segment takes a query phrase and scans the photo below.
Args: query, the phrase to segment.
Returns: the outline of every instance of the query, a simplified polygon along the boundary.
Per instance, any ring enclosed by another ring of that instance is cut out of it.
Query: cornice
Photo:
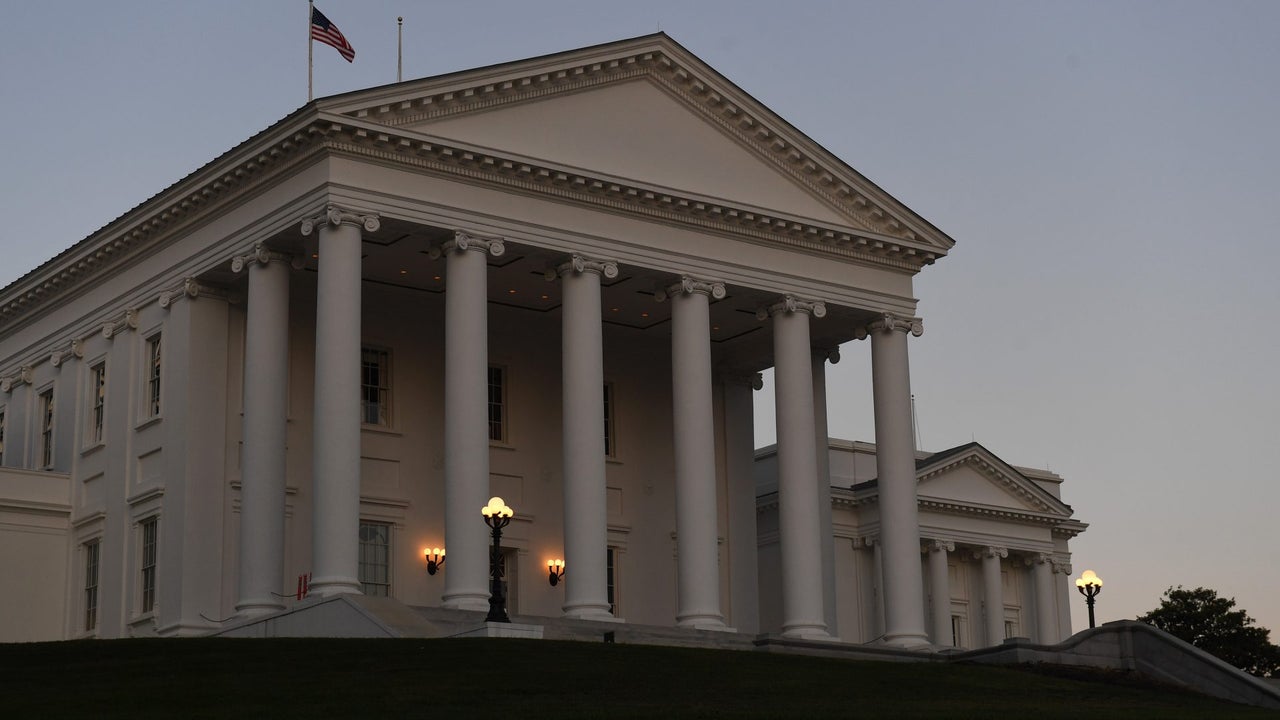
[[[370,120],[386,126],[397,127],[500,107],[642,78],[648,79],[798,184],[863,225],[863,229],[908,242],[932,245],[933,255],[925,264],[945,254],[953,242],[933,228],[917,227],[905,216],[913,213],[861,176],[851,183],[849,168],[765,108],[725,81],[709,76],[715,72],[671,41],[657,41],[666,48],[654,47],[654,43],[608,58],[589,52],[573,63],[514,63],[504,75],[480,74],[469,82],[456,80],[417,96],[344,111],[350,118]]]
[[[255,141],[248,141],[139,205],[61,254],[0,291],[0,330],[6,330],[27,313],[67,295],[91,279],[110,271],[141,250],[182,232],[216,213],[248,192],[290,171],[324,149],[315,141],[322,136],[323,124],[287,118],[275,132]]]
[[[424,134],[332,115],[325,128],[325,147],[334,152],[396,165],[407,165],[476,183],[495,184],[521,193],[553,198],[727,234],[737,238],[771,243],[913,273],[936,260],[940,253],[921,242],[911,242],[880,233],[853,228],[817,224],[803,218],[674,190],[483,148]]]

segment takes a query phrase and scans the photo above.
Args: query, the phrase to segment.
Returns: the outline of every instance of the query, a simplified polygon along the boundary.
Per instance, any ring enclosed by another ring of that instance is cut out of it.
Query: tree
[[[1234,598],[1220,598],[1215,590],[1199,587],[1190,591],[1180,586],[1165,590],[1159,607],[1137,618],[1171,634],[1249,673],[1264,677],[1280,677],[1280,646],[1270,644],[1268,629],[1252,625],[1255,621],[1243,609],[1235,610],[1236,602]]]

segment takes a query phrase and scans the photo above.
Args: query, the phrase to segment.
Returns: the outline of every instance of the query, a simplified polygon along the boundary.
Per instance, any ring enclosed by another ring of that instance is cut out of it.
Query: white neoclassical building
[[[311,599],[347,594],[385,595],[409,607],[487,609],[490,538],[478,511],[495,494],[516,509],[501,546],[510,611],[519,614],[915,646],[988,644],[1013,633],[1053,642],[1067,634],[1067,540],[1084,528],[1059,499],[1057,476],[1010,466],[980,446],[917,454],[911,431],[908,344],[923,331],[912,290],[914,275],[949,251],[954,241],[662,34],[315,100],[202,167],[0,291],[0,573],[0,640],[205,634],[294,607],[304,579]],[[825,364],[836,347],[869,343],[877,444],[826,443]],[[752,392],[775,393],[778,445],[759,454],[753,449]],[[445,547],[445,562],[429,575],[424,550]],[[548,583],[547,561],[564,559],[564,579]],[[757,373],[769,367],[776,382],[761,391]]]

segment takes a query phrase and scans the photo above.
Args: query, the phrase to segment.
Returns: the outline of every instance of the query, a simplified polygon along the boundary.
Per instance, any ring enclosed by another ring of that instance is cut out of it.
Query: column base
[[[235,619],[248,619],[271,614],[284,610],[285,606],[280,602],[272,600],[256,599],[242,601],[235,606]]]
[[[936,647],[925,634],[900,634],[898,635],[887,635],[880,639],[879,644],[906,649],[919,649],[927,647]]]
[[[784,627],[782,634],[785,638],[809,640],[835,640],[827,631],[824,625],[818,625],[797,625],[788,627]]]
[[[489,595],[487,592],[483,594],[470,593],[462,594],[456,594],[442,598],[441,606],[450,609],[488,612],[490,608],[489,599]]]
[[[563,607],[563,615],[565,618],[608,622],[625,622],[608,611],[608,605],[599,606],[594,605],[583,605],[585,606]]]
[[[363,594],[362,585],[356,579],[339,577],[330,577],[326,578],[312,578],[309,587],[307,597],[328,597],[345,594]]]
[[[677,627],[692,629],[706,630],[734,631],[726,626],[721,616],[712,614],[699,614],[701,615],[677,616]]]

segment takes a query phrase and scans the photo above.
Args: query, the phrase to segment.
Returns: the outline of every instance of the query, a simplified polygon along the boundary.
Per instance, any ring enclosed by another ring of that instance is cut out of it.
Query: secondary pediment
[[[918,468],[918,494],[922,497],[955,504],[980,506],[1071,517],[1071,509],[1006,463],[978,444],[973,444],[938,453],[922,461]]]

